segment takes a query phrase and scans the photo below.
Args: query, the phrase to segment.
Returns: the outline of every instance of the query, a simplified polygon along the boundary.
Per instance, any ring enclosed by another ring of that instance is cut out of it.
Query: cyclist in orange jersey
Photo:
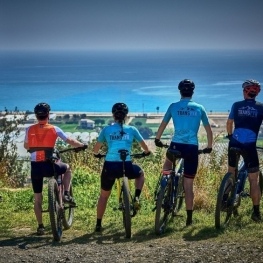
[[[45,230],[42,219],[42,202],[43,198],[42,194],[43,186],[43,177],[50,177],[54,175],[54,167],[57,174],[64,174],[63,178],[64,192],[64,201],[76,206],[74,199],[70,196],[69,192],[71,181],[71,170],[68,164],[59,161],[54,164],[47,160],[47,158],[51,157],[54,151],[55,144],[58,137],[67,143],[74,147],[82,147],[87,148],[87,145],[67,136],[59,127],[48,124],[49,118],[50,106],[46,103],[38,103],[33,110],[39,123],[29,126],[26,130],[24,146],[30,153],[31,167],[31,176],[32,186],[34,193],[34,211],[38,223],[37,234],[39,235],[43,235]]]

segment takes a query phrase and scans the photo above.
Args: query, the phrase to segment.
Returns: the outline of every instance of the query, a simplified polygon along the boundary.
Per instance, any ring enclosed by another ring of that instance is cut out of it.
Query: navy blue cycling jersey
[[[233,134],[233,138],[242,143],[251,143],[256,142],[260,127],[262,123],[263,117],[263,104],[252,99],[245,99],[245,100],[233,103],[229,116],[229,119],[234,120],[234,124],[235,128]]]

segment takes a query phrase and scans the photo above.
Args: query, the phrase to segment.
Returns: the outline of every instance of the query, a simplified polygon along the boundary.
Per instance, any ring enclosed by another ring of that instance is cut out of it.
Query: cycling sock
[[[96,223],[97,226],[101,226],[102,219],[97,219],[97,225]]]
[[[39,224],[39,228],[44,228],[43,222],[42,224]]]
[[[253,208],[255,214],[259,214],[260,213],[259,209],[259,205],[254,205]]]
[[[138,197],[139,199],[141,192],[141,190],[140,189],[136,189],[135,192],[135,197]]]
[[[193,210],[186,210],[187,214],[187,221],[192,221],[192,216]]]

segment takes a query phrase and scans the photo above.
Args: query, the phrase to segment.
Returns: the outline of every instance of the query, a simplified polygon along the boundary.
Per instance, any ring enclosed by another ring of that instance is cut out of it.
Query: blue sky
[[[0,0],[0,49],[115,49],[119,50],[126,49],[232,49],[263,49],[263,0],[128,0],[4,0]]]

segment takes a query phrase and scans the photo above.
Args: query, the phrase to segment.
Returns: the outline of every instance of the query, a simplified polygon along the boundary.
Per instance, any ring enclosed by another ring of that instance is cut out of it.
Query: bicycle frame
[[[63,201],[63,175],[57,175],[54,168],[54,174],[48,181],[48,210],[41,212],[49,212],[50,222],[53,236],[55,241],[60,241],[62,236],[63,228],[68,229],[72,226],[74,215],[74,209],[76,206],[69,205],[65,205]],[[54,152],[53,156],[49,160],[54,164],[60,160],[59,154],[68,151],[76,151],[74,152],[87,149],[84,147],[78,148],[71,148],[59,151],[60,152]],[[70,187],[70,194],[73,198],[72,184]],[[68,209],[69,212],[67,216],[65,212]]]
[[[240,148],[233,147],[229,149],[235,152],[236,156],[235,170],[234,174],[227,172],[223,178],[218,191],[216,208],[215,213],[215,227],[219,229],[223,226],[226,226],[229,222],[232,215],[237,215],[237,209],[241,203],[241,197],[246,197],[250,195],[244,191],[245,184],[248,174],[248,172],[243,160],[239,163],[242,152]],[[259,176],[259,182],[261,193],[262,191],[262,174],[260,171]],[[257,149],[262,149],[261,147],[257,147]]]
[[[183,159],[181,157],[181,153],[176,150],[168,149],[168,151],[172,157],[172,169],[166,172],[161,173],[159,181],[157,188],[156,199],[156,207],[152,210],[156,210],[155,219],[155,232],[158,236],[163,233],[169,220],[171,215],[175,216],[180,209],[182,205],[183,198],[183,194],[178,195],[178,191],[179,181],[182,177],[179,173],[179,171],[182,167],[183,163]],[[181,179],[180,183],[183,184]],[[181,190],[183,192],[183,186]],[[163,216],[162,214],[163,211]]]
[[[125,230],[126,235],[127,239],[131,237],[131,218],[135,216],[137,212],[134,208],[132,200],[133,200],[133,197],[130,191],[130,181],[126,175],[125,166],[125,162],[128,155],[135,158],[139,158],[147,156],[143,153],[135,154],[129,154],[129,153],[126,149],[122,149],[117,152],[120,154],[120,158],[122,161],[122,177],[116,179],[117,189],[117,195],[119,207],[117,208],[122,211],[123,217],[123,222]],[[106,156],[106,154],[100,154],[100,158],[102,158]]]

